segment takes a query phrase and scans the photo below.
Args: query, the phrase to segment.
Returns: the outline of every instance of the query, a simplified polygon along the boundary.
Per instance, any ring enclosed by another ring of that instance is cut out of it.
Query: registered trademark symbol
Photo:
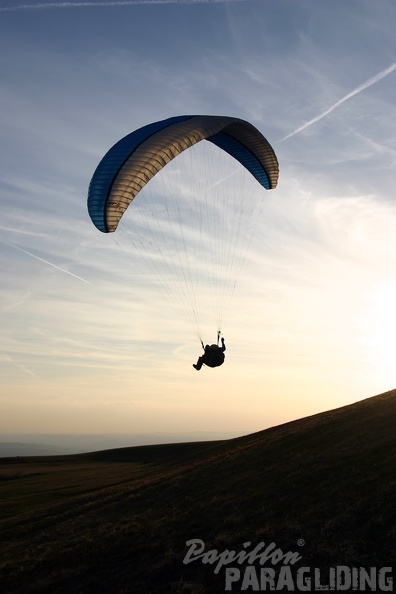
[[[297,541],[297,545],[301,547],[303,547],[305,545],[305,541],[304,539],[300,539]]]

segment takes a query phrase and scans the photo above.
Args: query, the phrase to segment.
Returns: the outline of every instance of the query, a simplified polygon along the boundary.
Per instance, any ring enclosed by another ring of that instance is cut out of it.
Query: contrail
[[[63,2],[43,2],[36,4],[23,4],[7,7],[0,7],[0,12],[7,12],[29,10],[62,9],[71,8],[98,7],[114,7],[140,5],[173,4],[201,4],[241,2],[246,2],[250,0],[113,0],[93,2],[82,0],[84,1],[78,2],[69,1]]]
[[[349,93],[335,103],[329,108],[319,115],[310,120],[286,136],[282,138],[279,142],[286,140],[309,127],[310,126],[319,121],[328,115],[338,107],[351,98],[356,95],[373,85],[380,81],[390,74],[396,70],[396,62],[389,67],[372,77],[362,84],[357,87]]]
[[[14,248],[40,261],[45,263],[78,279],[88,284],[92,284],[92,283],[66,270],[40,257],[31,253],[30,252],[12,244],[0,239],[0,242],[6,245]]]

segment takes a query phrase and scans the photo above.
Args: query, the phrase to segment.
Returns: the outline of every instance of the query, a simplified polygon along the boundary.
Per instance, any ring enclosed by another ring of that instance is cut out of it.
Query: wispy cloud
[[[324,118],[345,102],[383,79],[396,70],[396,62],[369,79],[347,94],[326,110],[313,118],[280,140],[280,142],[288,139],[309,127]]]
[[[247,2],[250,0],[118,0],[114,1],[108,0],[110,1],[89,2],[85,1],[77,2],[45,2],[34,4],[23,4],[7,7],[0,7],[0,12],[5,12],[29,10],[61,9],[74,8],[97,7],[115,7],[141,5],[172,4],[213,4],[239,2]]]
[[[91,282],[86,280],[79,276],[74,274],[69,271],[50,262],[38,256],[33,254],[30,252],[3,240],[0,240],[0,242],[19,251],[28,255],[34,258],[55,268],[84,282],[88,284],[92,284]]]
[[[18,368],[25,374],[34,379],[39,379],[39,376],[30,369],[24,365],[21,364],[17,362],[11,357],[7,354],[5,353],[0,353],[0,364],[5,363],[6,365],[10,365],[10,364],[14,365]]]

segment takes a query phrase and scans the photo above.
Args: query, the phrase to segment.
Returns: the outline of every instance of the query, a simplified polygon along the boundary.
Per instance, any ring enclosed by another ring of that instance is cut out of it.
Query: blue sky
[[[258,0],[211,2],[23,2],[4,0],[0,9],[1,107],[0,111],[1,275],[0,432],[5,433],[115,433],[209,431],[241,434],[352,402],[395,387],[396,209],[395,197],[396,123],[396,6],[393,0],[324,1]],[[235,116],[252,122],[272,143],[281,165],[278,189],[268,193],[247,262],[239,280],[224,333],[227,340],[227,361],[220,369],[197,372],[191,367],[201,349],[193,332],[153,290],[148,279],[127,267],[112,239],[96,231],[86,211],[88,182],[101,157],[120,137],[149,122],[187,113]]]

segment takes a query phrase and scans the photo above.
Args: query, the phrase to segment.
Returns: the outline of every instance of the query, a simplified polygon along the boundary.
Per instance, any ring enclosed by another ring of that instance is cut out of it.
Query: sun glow
[[[396,284],[389,284],[383,286],[374,293],[372,297],[372,317],[371,321],[372,327],[372,345],[383,364],[387,365],[391,364],[394,368],[396,357]]]

